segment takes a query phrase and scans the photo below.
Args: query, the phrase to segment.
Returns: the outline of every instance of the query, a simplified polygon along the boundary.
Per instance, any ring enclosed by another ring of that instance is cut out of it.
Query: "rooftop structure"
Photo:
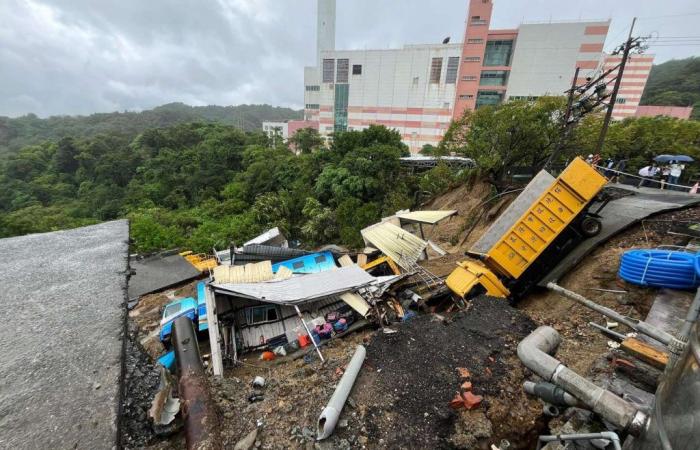
[[[562,95],[570,87],[575,69],[579,66],[581,80],[615,66],[620,57],[606,55],[603,50],[610,24],[609,20],[536,23],[524,23],[515,29],[496,30],[490,28],[493,5],[492,0],[469,0],[464,38],[461,43],[406,45],[401,48],[384,50],[335,50],[335,20],[329,16],[335,9],[335,0],[319,0],[318,48],[316,65],[305,68],[305,119],[317,123],[320,134],[327,136],[336,131],[359,130],[374,124],[381,124],[399,131],[412,153],[417,153],[426,144],[438,144],[453,119],[459,117],[466,111],[512,99],[531,99],[545,95]],[[622,88],[613,117],[619,119],[635,114],[653,59],[650,55],[633,56],[623,77]]]
[[[122,357],[126,308],[129,228],[126,219],[70,230],[0,239],[0,251],[5,257],[0,275],[1,320],[4,325],[0,330],[0,377],[2,384],[0,395],[0,448],[73,448],[98,449],[119,447],[118,424],[121,397]]]
[[[646,117],[667,116],[686,120],[690,118],[693,110],[692,106],[685,107],[671,106],[662,106],[646,105],[644,106],[638,106],[636,110],[636,117]]]

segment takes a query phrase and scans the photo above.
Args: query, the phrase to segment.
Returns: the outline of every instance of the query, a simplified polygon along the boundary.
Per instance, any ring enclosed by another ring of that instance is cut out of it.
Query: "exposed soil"
[[[604,322],[601,316],[555,294],[542,291],[531,294],[513,308],[502,300],[481,297],[473,300],[467,310],[453,314],[446,323],[432,315],[421,315],[405,323],[392,325],[396,333],[386,335],[380,330],[360,331],[324,346],[325,365],[312,353],[311,361],[300,360],[263,362],[254,354],[244,355],[243,364],[227,371],[223,380],[212,379],[213,394],[221,413],[224,448],[231,448],[255,429],[254,448],[291,448],[347,449],[354,448],[488,448],[506,438],[512,448],[533,448],[534,438],[547,427],[540,402],[527,397],[522,390],[522,382],[530,376],[516,357],[516,344],[539,324],[554,326],[564,339],[556,356],[579,373],[590,374],[595,360],[607,351],[607,339],[587,324],[591,321]],[[606,306],[633,317],[644,317],[657,291],[628,285],[618,280],[616,273],[621,253],[630,248],[683,244],[684,237],[667,233],[683,221],[700,221],[700,207],[662,215],[636,226],[597,249],[561,280],[560,284]],[[459,242],[480,212],[480,203],[490,196],[490,186],[479,183],[472,188],[459,187],[425,205],[423,209],[457,209],[460,215],[440,225],[425,228],[426,237],[452,253],[421,263],[439,277],[449,274],[467,249],[512,199],[504,199],[491,205],[467,241]],[[344,368],[360,342],[367,346],[367,359],[334,433],[327,441],[315,442],[316,420],[332,394]],[[140,328],[136,342],[144,342],[150,357],[158,356],[158,345],[152,343],[163,306],[174,298],[194,295],[194,282],[179,290],[146,296],[130,314],[130,320]],[[473,393],[484,397],[481,405],[472,411],[450,409],[448,404],[460,387],[459,366],[470,370]],[[137,421],[157,379],[144,374],[138,387],[131,387],[127,374],[127,401],[133,402],[124,412]],[[182,433],[166,439],[154,439],[145,426],[133,425],[133,431],[127,430],[133,446],[149,445],[159,449],[185,447]],[[266,387],[255,390],[250,384],[257,374],[266,378]],[[128,366],[149,367],[140,355],[137,362],[127,361]],[[247,398],[254,393],[262,394],[263,400],[251,403]],[[138,344],[129,343],[129,353],[138,352]],[[600,292],[594,289],[623,290],[627,293]],[[595,370],[609,370],[599,364]]]
[[[645,221],[612,239],[602,246],[596,249],[566,275],[558,284],[598,303],[635,318],[644,318],[648,312],[658,290],[628,284],[616,277],[622,253],[632,248],[651,248],[663,245],[685,245],[689,238],[668,233],[677,225],[689,221],[700,222],[700,206],[679,211],[663,214]],[[526,313],[537,323],[552,326],[559,331],[564,339],[557,353],[558,357],[573,369],[583,374],[589,373],[595,359],[607,351],[607,338],[587,324],[592,321],[605,324],[604,317],[574,302],[549,291],[543,290],[534,292],[517,304],[517,308]],[[603,292],[596,289],[628,291],[624,293]]]
[[[515,448],[530,448],[532,444],[526,435],[541,413],[541,408],[522,393],[523,371],[518,368],[516,353],[517,343],[536,327],[531,320],[501,299],[480,297],[473,300],[466,310],[456,313],[445,322],[432,315],[423,315],[397,327],[394,334],[377,333],[370,343],[365,367],[354,391],[360,404],[372,447],[391,448],[486,448],[507,438]],[[464,380],[457,371],[460,366],[469,370],[474,394],[483,396],[483,403],[471,412],[453,410],[448,405]],[[483,426],[471,429],[474,420],[481,422]]]

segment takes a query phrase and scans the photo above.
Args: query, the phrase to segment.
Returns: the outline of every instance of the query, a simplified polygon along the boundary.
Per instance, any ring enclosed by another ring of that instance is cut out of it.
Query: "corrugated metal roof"
[[[407,270],[412,270],[411,267],[416,262],[427,245],[427,243],[411,233],[390,223],[384,222],[373,225],[362,230],[361,233],[368,246],[370,244],[380,250],[392,259],[403,268]]]
[[[213,272],[214,278],[217,283],[253,283],[276,279],[281,279],[288,278],[292,276],[291,270],[282,271],[278,271],[276,275],[273,275],[272,265],[270,261],[263,261],[263,262],[247,264],[243,266],[227,266],[223,265],[215,267]]]
[[[214,288],[221,293],[273,303],[284,304],[297,304],[328,297],[350,291],[359,287],[368,285],[377,279],[357,266],[353,265],[348,267],[290,278],[286,280],[255,283],[215,283]]]
[[[417,211],[402,213],[398,213],[397,215],[401,221],[420,223],[435,224],[457,213],[457,210],[428,210],[424,211]]]

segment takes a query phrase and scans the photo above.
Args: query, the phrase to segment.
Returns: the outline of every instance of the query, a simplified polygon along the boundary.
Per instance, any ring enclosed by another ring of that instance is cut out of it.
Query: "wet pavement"
[[[126,304],[129,228],[126,219],[72,230],[30,235],[0,240],[0,302],[3,306],[0,312],[0,448],[70,448],[91,449],[116,448],[118,441],[118,415],[121,390],[123,344]]]

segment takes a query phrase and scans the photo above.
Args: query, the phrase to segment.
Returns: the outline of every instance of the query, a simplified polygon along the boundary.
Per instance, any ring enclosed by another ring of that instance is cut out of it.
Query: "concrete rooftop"
[[[117,447],[117,418],[121,392],[122,356],[126,303],[129,228],[126,219],[70,230],[0,239],[0,305],[0,448],[55,448],[108,449]]]

